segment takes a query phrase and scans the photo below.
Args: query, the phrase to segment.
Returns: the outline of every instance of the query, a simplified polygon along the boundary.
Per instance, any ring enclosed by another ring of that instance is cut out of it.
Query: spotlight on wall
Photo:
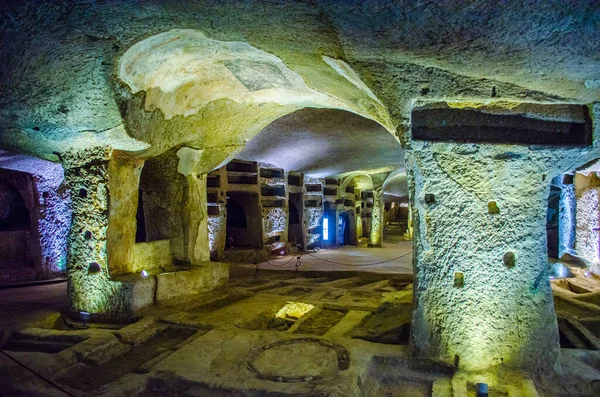
[[[148,272],[146,270],[142,270],[141,272],[141,276],[144,278],[147,278],[148,276]]]
[[[79,314],[80,321],[83,323],[83,327],[86,327],[87,329],[87,324],[90,320],[91,319],[91,315],[89,312],[81,311]]]
[[[488,384],[484,383],[477,383],[476,386],[476,397],[488,397]]]

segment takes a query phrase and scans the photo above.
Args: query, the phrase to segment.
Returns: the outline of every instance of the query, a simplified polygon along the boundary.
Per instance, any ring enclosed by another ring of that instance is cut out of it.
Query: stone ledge
[[[168,304],[177,299],[184,299],[192,295],[213,290],[219,287],[226,286],[228,282],[229,272],[228,264],[216,262],[207,262],[206,264],[180,271],[163,273],[156,275],[157,282],[156,299],[156,304]]]
[[[200,293],[211,291],[217,288],[227,285],[229,273],[229,268],[227,264],[215,262],[208,262],[202,265],[161,273],[144,278],[137,274],[132,274],[113,280],[123,286],[122,293],[123,307],[127,307],[127,313],[113,313],[113,316],[135,316],[142,310],[156,304],[167,305],[175,302],[179,303]]]

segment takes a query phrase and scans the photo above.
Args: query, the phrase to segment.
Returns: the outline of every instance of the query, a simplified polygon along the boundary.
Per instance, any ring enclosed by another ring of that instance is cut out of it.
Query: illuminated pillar
[[[413,109],[411,117],[411,140],[405,145],[414,223],[414,307],[411,329],[411,346],[416,357],[457,366],[461,370],[482,370],[502,364],[546,374],[552,373],[558,364],[560,345],[548,270],[546,227],[547,203],[551,178],[598,156],[599,149],[591,129],[587,107],[526,104],[468,104],[438,103]],[[553,131],[580,131],[566,142],[564,133],[552,136]],[[581,147],[547,143],[549,138]],[[474,143],[453,143],[467,140],[472,139]],[[505,144],[509,136],[515,144]],[[547,146],[532,146],[533,141]]]
[[[207,174],[199,172],[202,156],[202,150],[198,150],[185,147],[176,152],[179,158],[178,171],[186,177],[186,189],[184,199],[184,227],[185,243],[187,251],[187,258],[191,264],[199,264],[210,261],[210,254],[208,228],[207,195],[206,186],[207,178]]]
[[[135,159],[123,153],[114,151],[108,166],[110,195],[110,204],[107,237],[107,251],[110,275],[115,276],[129,273],[131,268],[137,228],[136,218],[138,202],[140,176],[144,163],[143,159]]]
[[[114,286],[111,282],[108,271],[106,249],[108,218],[109,188],[108,179],[108,163],[111,153],[110,149],[105,147],[96,147],[78,151],[72,151],[61,154],[61,159],[65,168],[65,178],[71,191],[72,199],[72,224],[68,239],[69,250],[67,260],[68,294],[71,301],[71,309],[75,311],[86,311],[92,313],[106,312],[117,309],[119,305],[115,299]]]
[[[384,209],[383,198],[383,187],[373,189],[373,203],[371,223],[371,228],[368,247],[381,247],[382,242],[383,224],[383,213]]]
[[[573,175],[566,174],[561,177],[562,181],[559,208],[558,228],[559,230],[559,258],[563,256],[566,253],[573,255],[575,253],[576,217],[576,207],[575,190],[573,180]]]
[[[576,249],[577,255],[582,257],[593,265],[598,263],[600,259],[600,210],[599,206],[600,198],[600,180],[593,171],[586,174],[580,173],[576,173],[575,178],[576,202]]]

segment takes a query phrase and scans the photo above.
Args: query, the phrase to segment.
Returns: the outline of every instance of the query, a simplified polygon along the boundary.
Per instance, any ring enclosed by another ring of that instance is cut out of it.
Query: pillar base
[[[368,243],[368,247],[371,248],[382,248],[382,244],[379,243],[377,244]]]
[[[110,281],[115,293],[112,297],[111,305],[107,306],[105,311],[92,313],[90,322],[129,322],[138,320],[142,311],[155,305],[167,306],[179,304],[188,301],[197,299],[198,294],[206,293],[227,285],[229,274],[229,265],[225,263],[207,262],[200,265],[182,268],[175,266],[164,272],[143,277],[139,274],[130,274],[116,278]],[[70,313],[74,318],[78,318],[80,312],[71,307]]]

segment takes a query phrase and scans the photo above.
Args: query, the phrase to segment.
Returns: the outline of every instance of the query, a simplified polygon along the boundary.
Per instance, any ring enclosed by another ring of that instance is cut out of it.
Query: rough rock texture
[[[596,188],[590,188],[583,191],[580,197],[577,198],[577,210],[576,219],[577,223],[576,232],[576,253],[592,263],[597,262],[600,258],[600,234],[598,230],[600,223],[600,189]]]
[[[72,223],[69,235],[69,252],[67,264],[68,290],[72,308],[76,311],[86,311],[92,313],[123,309],[118,297],[118,286],[110,280],[107,260],[106,247],[108,220],[108,200],[109,196],[108,171],[108,163],[111,151],[105,147],[95,147],[84,151],[63,153],[62,158],[65,169],[65,177],[72,193]]]
[[[226,242],[226,210],[225,205],[218,205],[218,215],[210,216],[208,218],[208,242],[211,255],[218,257],[224,251]]]
[[[66,255],[67,235],[70,227],[71,217],[70,208],[71,204],[69,192],[64,180],[64,173],[61,165],[26,156],[0,152],[0,183],[8,183],[11,190],[14,188],[23,199],[29,212],[31,223],[31,229],[26,231],[2,232],[2,262],[8,266],[3,272],[0,282],[4,281],[13,282],[56,277],[62,275],[66,268]],[[26,250],[23,254],[26,263],[14,264],[10,253],[16,254],[22,248]],[[0,207],[0,219],[3,211]]]
[[[323,214],[322,208],[307,208],[305,209],[307,221],[307,227],[310,228],[321,226],[322,222]]]
[[[263,217],[263,230],[265,233],[280,232],[287,230],[287,214],[285,208],[267,208]]]
[[[467,370],[480,369],[500,364],[548,372],[556,365],[559,351],[557,328],[548,276],[546,237],[546,210],[550,179],[599,155],[598,130],[596,125],[593,146],[581,148],[568,148],[513,145],[463,144],[409,140],[407,145],[411,187],[413,194],[415,238],[415,307],[412,324],[412,343],[417,356],[456,365]],[[514,267],[506,266],[503,260],[507,252],[513,252],[516,258]],[[597,105],[592,108],[595,117],[600,109]],[[491,211],[493,202],[499,211]]]

